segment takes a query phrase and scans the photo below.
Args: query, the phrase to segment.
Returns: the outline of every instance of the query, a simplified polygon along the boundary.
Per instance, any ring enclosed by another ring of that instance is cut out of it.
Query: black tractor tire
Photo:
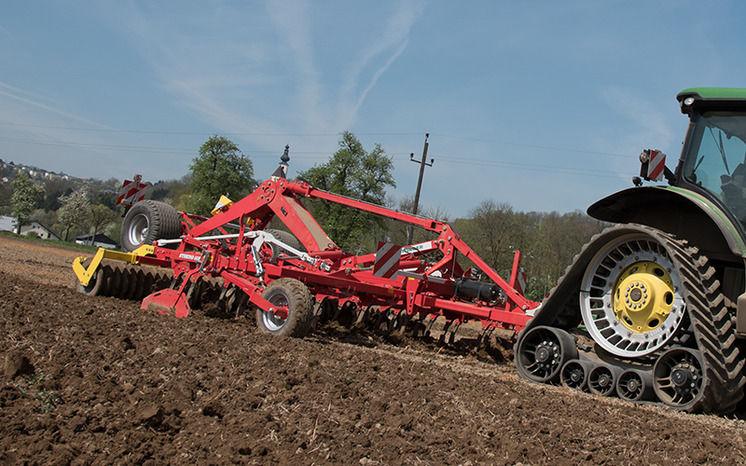
[[[305,251],[300,241],[292,234],[283,230],[267,229],[266,232],[272,235],[276,240],[280,241],[293,248],[300,251]],[[271,251],[270,262],[275,263],[281,253],[293,255],[294,254],[277,245],[273,244],[268,244]]]
[[[182,231],[179,213],[171,206],[162,202],[150,200],[145,200],[137,203],[130,208],[123,221],[121,232],[121,245],[123,251],[130,252],[145,244],[150,244],[159,239],[173,239],[181,237]]]
[[[263,298],[275,305],[288,307],[288,316],[284,319],[269,311],[257,307],[256,314],[257,328],[262,332],[278,336],[286,336],[300,338],[304,337],[311,331],[313,320],[313,299],[307,287],[298,280],[290,278],[280,278],[269,284],[262,293]]]

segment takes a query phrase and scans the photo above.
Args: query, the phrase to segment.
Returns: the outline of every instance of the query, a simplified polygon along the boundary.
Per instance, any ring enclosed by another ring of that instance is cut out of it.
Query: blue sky
[[[643,148],[658,148],[669,154],[668,166],[673,169],[687,123],[674,98],[680,89],[697,86],[746,87],[745,9],[741,1],[444,1],[142,1],[40,1],[6,1],[0,20],[0,158],[84,177],[124,179],[137,172],[150,181],[183,177],[201,145],[214,133],[229,137],[253,161],[256,179],[265,179],[274,171],[285,144],[291,144],[290,175],[328,160],[345,129],[354,132],[369,151],[379,142],[394,162],[397,188],[388,190],[392,199],[414,195],[419,166],[409,160],[409,154],[421,155],[425,133],[429,133],[429,155],[436,163],[426,169],[421,199],[425,208],[457,219],[487,199],[511,204],[518,211],[566,212],[584,208],[600,197],[626,187],[639,169],[637,158]]]

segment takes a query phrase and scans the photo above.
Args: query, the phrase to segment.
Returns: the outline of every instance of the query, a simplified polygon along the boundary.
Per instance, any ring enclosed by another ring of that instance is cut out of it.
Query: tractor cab
[[[683,113],[689,115],[690,123],[677,170],[674,184],[681,187],[698,193],[710,200],[732,221],[743,239],[746,226],[746,89],[702,88],[684,90],[677,96]]]

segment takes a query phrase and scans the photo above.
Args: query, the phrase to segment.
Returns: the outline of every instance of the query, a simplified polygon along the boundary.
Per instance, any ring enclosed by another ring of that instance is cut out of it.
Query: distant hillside
[[[65,173],[59,173],[28,165],[14,163],[13,161],[8,162],[0,159],[0,182],[5,183],[12,182],[20,173],[25,172],[33,179],[40,180],[67,180],[85,182],[86,179],[72,176]]]

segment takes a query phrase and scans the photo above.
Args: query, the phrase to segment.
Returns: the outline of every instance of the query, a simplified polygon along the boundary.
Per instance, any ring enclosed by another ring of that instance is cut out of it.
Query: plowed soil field
[[[2,235],[0,239],[0,376],[0,463],[9,464],[455,464],[746,464],[746,424],[740,419],[675,413],[660,407],[630,404],[555,387],[533,385],[518,378],[508,357],[509,347],[488,352],[469,349],[465,343],[445,348],[425,342],[402,340],[397,344],[373,334],[347,332],[330,324],[304,339],[273,338],[258,333],[250,317],[227,318],[196,311],[183,320],[140,310],[138,302],[81,295],[74,290],[70,262],[81,252]]]

